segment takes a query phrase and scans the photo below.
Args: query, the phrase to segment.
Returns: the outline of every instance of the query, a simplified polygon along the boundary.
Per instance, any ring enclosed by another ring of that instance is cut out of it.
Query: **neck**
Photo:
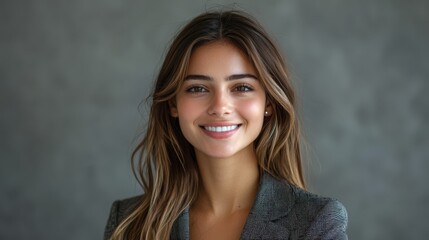
[[[215,215],[227,215],[242,210],[250,210],[257,192],[259,184],[259,171],[256,156],[253,151],[251,152],[243,153],[233,157],[220,159],[207,157],[197,153],[197,158],[200,174],[201,183],[198,197],[192,208],[207,212],[210,212]]]

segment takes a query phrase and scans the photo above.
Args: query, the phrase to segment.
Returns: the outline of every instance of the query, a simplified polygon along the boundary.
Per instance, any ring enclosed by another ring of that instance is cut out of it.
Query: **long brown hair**
[[[298,122],[295,112],[295,96],[284,61],[278,49],[260,24],[250,16],[240,11],[222,11],[220,12],[209,12],[199,15],[186,25],[176,36],[169,49],[159,72],[151,98],[151,107],[146,134],[133,153],[133,171],[142,187],[145,194],[138,206],[120,223],[113,234],[112,239],[165,239],[169,238],[173,224],[181,212],[192,204],[197,195],[199,182],[198,171],[193,146],[186,140],[181,131],[177,119],[170,115],[169,105],[174,101],[177,93],[181,86],[188,68],[188,63],[193,50],[200,46],[214,41],[225,40],[233,44],[246,54],[258,73],[258,77],[267,94],[267,99],[273,107],[273,114],[265,120],[260,134],[256,140],[254,145],[260,169],[301,188],[306,188],[302,171]]]

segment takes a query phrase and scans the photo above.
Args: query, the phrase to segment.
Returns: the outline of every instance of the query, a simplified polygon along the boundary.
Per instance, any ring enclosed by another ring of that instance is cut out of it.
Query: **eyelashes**
[[[199,93],[208,92],[208,91],[205,87],[201,86],[191,86],[187,88],[186,87],[186,92],[191,93]]]
[[[240,92],[249,92],[254,90],[252,86],[248,84],[239,84],[234,87],[235,91]]]

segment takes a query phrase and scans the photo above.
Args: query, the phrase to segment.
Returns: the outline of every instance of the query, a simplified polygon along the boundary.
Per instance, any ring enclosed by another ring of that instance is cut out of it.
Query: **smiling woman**
[[[277,48],[260,25],[254,19],[241,11],[207,12],[195,18],[179,32],[169,49],[158,76],[152,98],[152,103],[146,135],[133,154],[134,164],[133,169],[143,187],[144,195],[120,201],[114,203],[106,226],[105,239],[325,239],[346,239],[347,213],[342,204],[336,200],[317,196],[305,191],[301,162],[298,121],[295,112],[295,97],[284,62]]]
[[[227,41],[217,41],[200,47],[193,51],[190,59],[186,77],[175,99],[175,104],[170,107],[171,115],[178,118],[181,130],[184,136],[194,147],[200,169],[206,164],[208,158],[232,158],[243,159],[257,163],[253,143],[260,133],[264,118],[264,112],[272,108],[266,102],[265,91],[257,79],[255,68],[242,51]],[[229,161],[239,167],[239,161]]]

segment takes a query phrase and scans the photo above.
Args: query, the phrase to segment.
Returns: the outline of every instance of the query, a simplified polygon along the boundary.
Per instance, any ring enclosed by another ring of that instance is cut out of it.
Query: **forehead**
[[[228,74],[238,74],[247,73],[257,75],[253,64],[245,53],[233,44],[227,41],[217,41],[211,43],[205,44],[193,50],[189,62],[187,74],[212,74],[216,75],[221,73]]]

